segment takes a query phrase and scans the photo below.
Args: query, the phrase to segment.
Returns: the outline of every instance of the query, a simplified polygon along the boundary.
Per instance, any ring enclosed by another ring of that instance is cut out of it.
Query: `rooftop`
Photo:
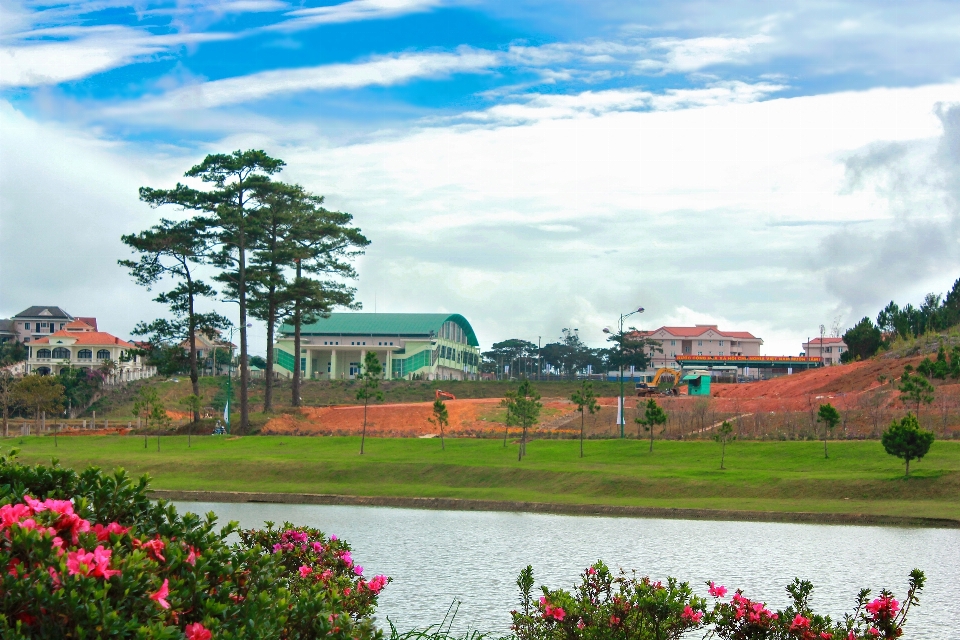
[[[53,334],[38,339],[32,343],[33,345],[48,344],[57,344],[57,338],[66,338],[73,339],[75,344],[82,345],[105,346],[110,346],[117,345],[125,347],[133,347],[134,345],[117,337],[105,332],[92,331],[78,332],[69,332],[64,329]]]
[[[664,326],[654,330],[648,331],[640,331],[642,335],[649,336],[659,331],[664,331],[674,336],[691,338],[700,336],[711,330],[721,336],[730,338],[758,340],[760,339],[748,332],[736,331],[723,331],[719,329],[717,325],[703,325],[699,324],[692,327]]]
[[[438,335],[443,324],[448,321],[456,323],[464,330],[468,343],[472,346],[480,346],[476,336],[468,321],[460,314],[430,313],[332,313],[329,317],[321,319],[314,323],[301,325],[301,335],[388,336],[420,337],[425,338]],[[293,325],[284,323],[279,331],[288,336],[293,334]]]
[[[822,344],[826,345],[829,344],[835,344],[844,342],[842,337],[823,337],[822,340]],[[820,337],[809,340],[809,343],[804,344],[817,345],[821,345],[821,339]]]
[[[54,318],[72,320],[73,316],[56,306],[32,306],[27,309],[15,315],[14,318]]]

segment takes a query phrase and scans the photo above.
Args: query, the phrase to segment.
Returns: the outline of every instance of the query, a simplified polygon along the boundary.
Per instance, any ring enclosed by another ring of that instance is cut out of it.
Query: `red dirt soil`
[[[830,402],[840,409],[852,409],[881,387],[880,376],[889,381],[898,378],[906,364],[918,365],[922,356],[905,359],[878,359],[812,370],[760,382],[735,384],[713,384],[709,407],[712,416],[764,413],[808,412],[822,403]],[[264,434],[351,435],[360,434],[363,422],[363,406],[304,407],[299,414],[287,414],[271,419],[262,430]],[[372,405],[367,408],[367,434],[375,436],[428,437],[439,434],[439,428],[428,421],[432,416],[432,402]],[[488,436],[503,432],[504,410],[499,408],[500,399],[460,399],[446,402],[450,421],[444,432],[461,437]],[[564,398],[543,398],[544,409],[535,431],[561,436],[579,433],[580,417],[574,404]],[[589,432],[595,434],[615,431],[616,397],[598,398],[601,409],[597,415],[585,417]],[[663,396],[655,399],[670,412],[690,412],[705,399],[682,395],[678,397]],[[637,406],[647,400],[630,395],[633,391],[628,387],[626,401],[628,429],[635,428],[633,421]],[[882,393],[882,402],[889,407],[898,406],[898,390],[887,382]],[[938,384],[936,393],[954,397],[960,396],[960,384]]]

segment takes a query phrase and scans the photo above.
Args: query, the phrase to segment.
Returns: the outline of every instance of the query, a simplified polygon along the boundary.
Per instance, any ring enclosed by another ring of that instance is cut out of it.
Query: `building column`
[[[385,356],[385,379],[392,379],[392,351],[388,349]]]
[[[359,369],[360,373],[364,374],[366,373],[363,368],[364,367],[366,351],[365,349],[361,349],[360,354],[360,364],[359,362],[360,367]]]
[[[329,379],[333,380],[337,378],[337,353],[336,349],[331,349],[330,356],[330,370]]]

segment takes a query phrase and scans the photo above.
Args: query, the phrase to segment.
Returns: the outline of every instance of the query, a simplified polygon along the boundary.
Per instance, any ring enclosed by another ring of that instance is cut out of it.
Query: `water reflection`
[[[907,575],[914,566],[925,571],[928,579],[919,608],[912,611],[906,637],[932,640],[959,637],[960,530],[644,519],[489,512],[436,511],[375,507],[259,504],[177,503],[179,511],[216,512],[221,521],[236,520],[244,527],[259,527],[266,520],[314,526],[345,539],[355,548],[354,559],[371,573],[384,573],[395,579],[380,597],[379,618],[385,626],[387,615],[401,630],[440,622],[453,597],[463,601],[453,630],[508,631],[509,611],[516,606],[515,576],[524,565],[533,564],[538,584],[569,588],[585,566],[600,558],[612,568],[636,569],[659,580],[670,575],[689,581],[702,596],[708,580],[745,590],[747,596],[765,600],[773,609],[788,604],[784,588],[795,576],[811,580],[816,586],[812,600],[815,610],[835,616],[851,610],[859,588],[891,588],[900,596],[906,591]]]

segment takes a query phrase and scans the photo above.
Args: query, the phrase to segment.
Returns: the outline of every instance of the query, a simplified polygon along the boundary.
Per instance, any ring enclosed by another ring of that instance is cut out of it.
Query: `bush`
[[[214,516],[178,515],[174,508],[162,501],[153,504],[146,496],[147,478],[135,483],[121,470],[110,476],[92,468],[80,473],[54,465],[29,467],[14,462],[12,455],[0,455],[0,568],[5,569],[0,584],[0,636],[7,638],[89,638],[94,637],[205,640],[215,638],[358,639],[380,638],[371,618],[379,592],[388,581],[382,575],[367,581],[352,563],[349,545],[308,528],[241,532],[241,545],[228,545],[225,538],[238,530],[233,523],[217,531]]]
[[[910,587],[903,606],[885,589],[877,599],[869,600],[870,590],[861,590],[854,612],[838,622],[812,612],[807,601],[813,589],[812,583],[798,580],[786,588],[793,604],[784,610],[772,612],[762,602],[749,599],[739,589],[726,601],[727,588],[708,582],[708,592],[715,601],[711,608],[703,598],[695,596],[689,585],[670,578],[665,583],[621,572],[615,577],[601,561],[583,571],[580,585],[572,592],[541,587],[542,595],[537,601],[532,595],[533,572],[530,566],[521,572],[517,582],[522,610],[512,612],[513,628],[519,640],[676,640],[692,632],[724,640],[893,640],[900,637],[910,606],[918,604],[918,594],[924,583],[924,574],[916,569],[910,575]]]

